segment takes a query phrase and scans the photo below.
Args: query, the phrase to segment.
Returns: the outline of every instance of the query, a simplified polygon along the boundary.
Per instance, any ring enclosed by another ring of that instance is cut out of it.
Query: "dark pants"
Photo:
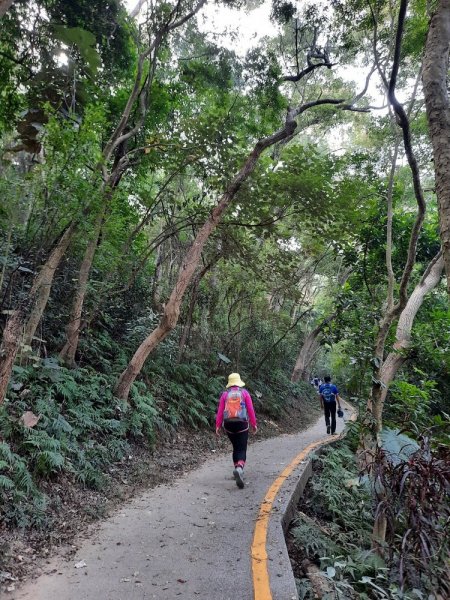
[[[324,402],[324,406],[325,420],[327,428],[330,427],[330,415],[331,417],[331,433],[334,434],[336,429],[336,401],[330,402]]]
[[[235,465],[242,460],[245,464],[249,430],[248,423],[240,421],[228,421],[224,423],[224,428],[233,446],[233,452],[232,456],[234,465]]]

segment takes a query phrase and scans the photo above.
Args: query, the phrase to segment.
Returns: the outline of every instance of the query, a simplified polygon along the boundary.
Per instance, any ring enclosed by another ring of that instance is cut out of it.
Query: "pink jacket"
[[[243,388],[241,388],[243,392],[243,396],[245,401],[248,414],[249,418],[249,422],[252,427],[256,427],[257,423],[252,401],[251,397],[248,391]],[[216,428],[222,427],[223,423],[223,417],[225,405],[227,394],[229,390],[223,392],[220,398],[216,418]],[[231,389],[239,386],[233,386],[229,389]]]

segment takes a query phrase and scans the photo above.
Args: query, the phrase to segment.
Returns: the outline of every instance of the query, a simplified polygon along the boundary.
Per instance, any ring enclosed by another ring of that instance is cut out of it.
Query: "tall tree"
[[[322,98],[303,103],[296,107],[288,109],[284,125],[272,134],[259,139],[247,156],[242,166],[230,182],[206,221],[199,230],[181,265],[176,283],[165,306],[164,313],[158,326],[143,341],[134,354],[127,367],[120,376],[115,388],[115,395],[122,399],[127,399],[132,385],[150,354],[169,334],[177,325],[181,305],[185,292],[195,274],[204,246],[243,184],[255,170],[259,159],[265,150],[292,138],[297,128],[297,120],[302,114],[315,107],[327,105],[337,106],[345,110],[366,110],[359,109],[353,105],[363,97],[363,93],[349,100],[342,98]],[[298,83],[312,72],[323,67],[329,67],[328,61],[321,60],[310,69],[297,69],[297,73],[292,81]],[[316,45],[315,39],[312,45]]]
[[[450,47],[450,0],[439,0],[431,19],[427,39],[423,64],[423,87],[433,153],[436,184],[436,193],[438,201],[440,220],[440,233],[447,280],[447,289],[450,298],[450,109],[448,89],[448,78]]]
[[[9,9],[12,5],[14,1],[15,0],[0,0],[0,17],[2,17]]]
[[[163,8],[155,14],[150,15],[148,26],[148,34],[138,55],[136,73],[133,85],[120,116],[112,132],[103,149],[101,160],[94,172],[94,179],[101,175],[100,194],[102,207],[107,202],[129,165],[134,149],[123,152],[119,149],[126,147],[128,141],[139,133],[145,122],[150,102],[150,92],[160,52],[171,32],[182,26],[197,14],[207,0],[200,0],[195,4],[179,0],[168,12]],[[2,378],[0,389],[0,403],[4,398],[13,364],[21,343],[22,330],[25,329],[25,344],[29,346],[47,304],[54,276],[58,267],[82,221],[93,209],[92,203],[88,199],[80,215],[73,220],[65,229],[56,246],[42,266],[31,287],[30,293],[13,311],[6,328],[8,339],[0,348],[0,371]],[[85,276],[79,278],[79,287],[76,300],[77,306],[73,308],[72,314],[79,313],[82,308],[86,288],[83,283]],[[85,260],[82,269],[88,274],[90,267]],[[17,344],[12,344],[12,340],[15,335]]]

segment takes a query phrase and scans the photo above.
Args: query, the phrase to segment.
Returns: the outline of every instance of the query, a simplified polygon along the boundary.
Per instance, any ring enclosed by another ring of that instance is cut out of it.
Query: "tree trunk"
[[[161,286],[163,263],[163,245],[159,245],[157,248],[157,254],[156,259],[155,272],[153,280],[152,295],[152,306],[157,313],[162,312],[161,295]]]
[[[308,369],[311,361],[311,356],[313,353],[313,347],[319,344],[320,341],[321,331],[316,328],[308,334],[305,339],[298,355],[291,377],[291,382],[308,381],[309,377]]]
[[[436,10],[431,19],[426,45],[423,66],[423,87],[434,158],[435,179],[440,221],[440,235],[447,279],[447,291],[450,296],[450,111],[447,79],[448,75],[450,46],[450,0],[439,0]]]
[[[322,332],[326,325],[336,317],[338,311],[335,311],[315,327],[306,337],[301,348],[294,367],[291,377],[291,382],[298,382],[299,380],[308,381],[308,367],[319,343]]]
[[[59,241],[53,249],[36,278],[30,291],[30,296],[32,299],[32,306],[30,315],[25,326],[23,344],[31,346],[32,340],[44,312],[49,296],[55,273],[72,239],[77,227],[78,222],[73,221],[66,229]]]
[[[22,335],[23,318],[23,314],[21,310],[17,308],[8,319],[3,333],[3,337],[0,349],[0,405],[4,401],[14,362],[19,348]]]
[[[441,251],[430,263],[420,281],[412,292],[408,301],[399,318],[396,331],[396,340],[391,351],[386,358],[380,368],[378,382],[373,384],[372,403],[372,414],[376,422],[376,431],[380,432],[382,428],[382,415],[384,404],[389,388],[399,369],[407,359],[411,341],[411,332],[414,320],[427,294],[439,284],[444,266],[444,261]]]
[[[4,400],[8,385],[10,380],[14,362],[22,342],[22,336],[24,327],[37,302],[39,302],[42,288],[51,276],[50,285],[54,273],[60,261],[72,238],[77,226],[78,222],[72,222],[66,229],[50,254],[47,260],[34,280],[32,287],[25,300],[18,305],[12,312],[6,323],[0,348],[0,405]]]
[[[93,262],[103,222],[104,214],[104,207],[97,217],[91,237],[87,245],[82,263],[79,272],[77,289],[75,290],[74,299],[68,325],[66,329],[66,342],[59,355],[60,359],[70,368],[76,367],[75,357],[78,346],[82,320],[83,307],[88,287],[89,277]]]
[[[375,345],[373,362],[374,368],[373,382],[370,396],[367,403],[363,432],[361,438],[361,445],[360,456],[361,468],[368,468],[373,458],[377,440],[377,433],[382,427],[382,410],[387,391],[382,380],[385,346],[387,337],[394,320],[401,316],[408,303],[408,286],[416,258],[417,245],[426,210],[425,200],[421,184],[418,165],[412,148],[409,115],[412,105],[407,113],[396,97],[396,86],[400,63],[403,33],[408,4],[408,0],[401,0],[395,38],[395,44],[393,64],[389,84],[382,74],[385,85],[388,90],[388,99],[395,113],[398,124],[401,128],[405,152],[411,172],[417,207],[416,219],[411,230],[406,261],[403,270],[398,293],[398,302],[394,304],[390,294],[390,288],[393,282],[389,281],[390,255],[386,256],[388,275],[388,289],[387,308],[380,321]],[[391,182],[393,171],[391,170]],[[388,236],[388,247],[390,241]],[[414,96],[417,88],[415,87]]]
[[[138,16],[143,6],[146,2],[146,0],[138,0],[136,4],[132,10],[130,11],[129,16],[132,18],[134,18]]]
[[[3,260],[3,265],[0,276],[0,295],[3,287],[4,278],[8,262],[9,253],[11,248],[11,241],[13,229],[12,225],[9,226],[8,232],[4,251]]]
[[[7,12],[14,2],[16,0],[0,0],[0,17],[2,17]]]
[[[185,292],[194,274],[198,264],[204,247],[208,239],[218,224],[223,214],[228,207],[244,181],[248,178],[253,171],[262,152],[269,147],[293,133],[297,124],[290,110],[284,127],[272,135],[257,142],[253,150],[248,157],[243,166],[234,178],[207,220],[198,232],[182,263],[177,280],[165,308],[163,316],[159,325],[140,345],[127,367],[120,376],[115,389],[116,396],[122,399],[127,399],[132,385],[136,377],[140,372],[148,356],[176,325],[178,320],[181,303]]]

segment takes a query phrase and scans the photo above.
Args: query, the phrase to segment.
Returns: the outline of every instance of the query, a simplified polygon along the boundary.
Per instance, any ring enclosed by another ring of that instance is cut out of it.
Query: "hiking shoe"
[[[330,434],[331,431],[330,426],[327,426],[327,434]]]
[[[243,471],[242,467],[239,467],[239,466],[234,469],[233,474],[234,477],[238,488],[242,489],[244,488]]]

